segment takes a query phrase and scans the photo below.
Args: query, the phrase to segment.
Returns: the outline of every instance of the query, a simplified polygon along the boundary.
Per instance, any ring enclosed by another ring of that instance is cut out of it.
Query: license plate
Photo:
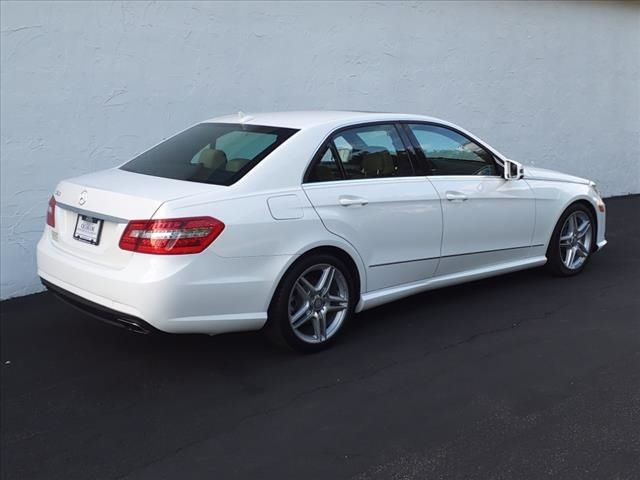
[[[89,243],[93,245],[98,245],[103,224],[103,220],[96,218],[79,214],[77,220],[73,236],[75,239]]]

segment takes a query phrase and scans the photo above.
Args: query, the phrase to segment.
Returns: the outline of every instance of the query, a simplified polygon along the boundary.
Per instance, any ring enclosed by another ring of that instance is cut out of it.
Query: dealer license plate
[[[80,214],[79,213],[73,235],[75,239],[89,243],[93,245],[98,245],[103,223],[104,220]]]

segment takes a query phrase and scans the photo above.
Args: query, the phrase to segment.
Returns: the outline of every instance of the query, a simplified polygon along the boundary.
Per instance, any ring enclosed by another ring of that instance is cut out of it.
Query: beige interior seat
[[[314,169],[314,177],[316,181],[330,181],[336,179],[334,172],[335,171],[325,165],[317,164]]]
[[[229,160],[226,165],[226,170],[230,172],[237,172],[252,160],[244,158],[235,158],[230,160]]]

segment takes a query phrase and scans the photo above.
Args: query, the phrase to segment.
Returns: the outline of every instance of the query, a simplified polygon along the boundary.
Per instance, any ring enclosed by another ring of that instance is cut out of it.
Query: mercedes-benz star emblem
[[[88,194],[86,190],[83,190],[80,194],[79,201],[77,202],[81,205],[83,205],[86,203]]]

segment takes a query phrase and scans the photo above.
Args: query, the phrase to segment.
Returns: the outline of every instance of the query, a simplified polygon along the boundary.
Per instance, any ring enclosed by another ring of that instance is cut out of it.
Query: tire
[[[265,330],[268,338],[277,345],[287,347],[304,352],[313,352],[322,350],[333,344],[353,314],[356,299],[353,274],[343,261],[331,255],[319,253],[302,257],[287,271],[276,290],[269,309],[269,315]]]
[[[576,275],[584,270],[592,254],[596,236],[596,224],[593,214],[587,206],[577,202],[566,209],[556,225],[547,250],[547,267],[554,275],[565,277]],[[573,250],[572,258],[566,257],[571,255],[568,250]]]

